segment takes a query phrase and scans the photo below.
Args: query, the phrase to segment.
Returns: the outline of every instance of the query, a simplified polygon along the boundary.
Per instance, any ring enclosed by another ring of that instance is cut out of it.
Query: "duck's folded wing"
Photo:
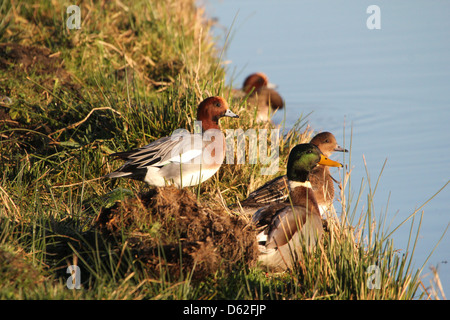
[[[184,163],[188,162],[202,154],[202,136],[199,134],[191,134],[186,131],[186,132],[174,134],[168,137],[164,137],[153,142],[141,148],[125,152],[116,153],[111,155],[127,161],[125,165],[132,166],[138,169],[144,168],[149,166],[160,167],[172,162]]]
[[[290,204],[286,203],[279,203],[275,204],[269,205],[263,207],[259,209],[253,214],[252,218],[252,222],[258,227],[269,227],[278,214],[278,210],[279,211],[288,206],[290,206]]]
[[[265,233],[267,236],[265,246],[268,248],[273,248],[284,245],[290,241],[295,233],[299,230],[306,220],[306,210],[302,207],[293,207],[288,204],[277,204],[266,207],[257,211],[254,216],[254,222],[257,218],[260,225],[265,225]]]
[[[269,248],[274,247],[278,247],[288,243],[292,238],[297,231],[300,230],[306,219],[306,210],[302,207],[294,207],[288,206],[280,210],[279,210],[275,219],[273,219],[270,229],[268,233],[268,238],[266,246]]]
[[[284,202],[287,198],[289,193],[288,190],[288,181],[286,176],[280,176],[268,182],[256,190],[251,193],[248,198],[241,202],[241,206],[255,206],[268,205],[273,203],[277,203]]]

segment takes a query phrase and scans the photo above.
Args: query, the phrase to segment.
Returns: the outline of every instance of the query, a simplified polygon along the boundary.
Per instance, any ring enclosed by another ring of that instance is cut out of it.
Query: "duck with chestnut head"
[[[193,186],[205,181],[214,175],[219,169],[223,162],[226,148],[225,139],[219,125],[220,118],[224,117],[239,118],[229,108],[224,98],[215,96],[207,98],[199,104],[197,112],[197,121],[201,121],[202,127],[202,133],[190,133],[186,130],[182,129],[170,136],[161,138],[145,146],[134,150],[115,153],[111,155],[126,161],[121,167],[105,177],[111,178],[126,177],[143,181],[152,186],[162,187],[168,185],[175,185],[179,187]]]
[[[266,121],[270,120],[272,114],[279,109],[283,108],[285,104],[280,94],[275,90],[277,86],[269,82],[267,75],[261,72],[256,72],[246,77],[241,90],[232,90],[234,98],[242,99],[246,98],[248,107],[256,111],[256,117],[258,121]]]

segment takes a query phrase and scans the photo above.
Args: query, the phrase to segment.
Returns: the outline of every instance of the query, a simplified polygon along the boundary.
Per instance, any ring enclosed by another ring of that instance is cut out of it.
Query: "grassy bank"
[[[224,165],[214,177],[201,185],[181,191],[170,189],[155,191],[142,183],[125,179],[111,180],[100,178],[120,165],[109,154],[145,145],[182,127],[192,131],[198,103],[210,95],[226,95],[225,71],[210,31],[211,23],[193,1],[81,2],[81,30],[69,30],[65,25],[68,16],[65,2],[4,2],[0,9],[0,137],[0,299],[369,299],[407,299],[428,297],[426,290],[421,289],[421,270],[413,270],[410,263],[417,234],[412,234],[410,251],[399,254],[374,217],[371,199],[376,190],[370,189],[365,212],[354,212],[362,192],[355,198],[350,187],[350,172],[344,172],[338,212],[343,213],[332,218],[322,246],[307,258],[304,265],[284,274],[269,275],[255,266],[251,242],[253,229],[229,211],[228,206],[246,195],[271,177],[259,175],[261,164]],[[300,119],[297,126],[280,140],[280,166],[282,175],[291,145],[309,140],[312,130]],[[239,122],[223,118],[220,125],[225,129],[271,129],[273,125],[257,123],[252,112],[235,103],[231,109],[240,116]],[[78,265],[81,269],[81,290],[71,290],[66,287],[68,265]],[[369,284],[371,266],[375,266],[380,279],[375,288]]]

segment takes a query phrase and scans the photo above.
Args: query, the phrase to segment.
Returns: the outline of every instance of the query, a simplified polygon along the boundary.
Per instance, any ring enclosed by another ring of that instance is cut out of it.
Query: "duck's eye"
[[[326,138],[325,143],[329,143],[329,140],[327,139]]]
[[[219,102],[218,102],[214,105],[217,107],[221,107],[221,103]]]

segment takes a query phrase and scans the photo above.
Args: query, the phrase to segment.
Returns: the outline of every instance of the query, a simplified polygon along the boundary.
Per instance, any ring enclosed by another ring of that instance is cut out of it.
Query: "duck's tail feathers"
[[[121,171],[120,169],[105,175],[106,178],[110,178],[111,179],[116,178],[125,177],[137,180],[139,180],[143,181],[147,173],[147,168],[142,168],[144,169],[136,169],[128,171]]]

